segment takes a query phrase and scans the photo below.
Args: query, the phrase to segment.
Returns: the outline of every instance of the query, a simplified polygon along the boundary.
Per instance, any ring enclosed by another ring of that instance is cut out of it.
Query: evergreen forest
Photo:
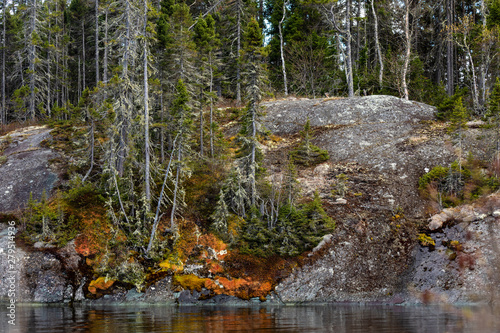
[[[259,142],[273,138],[259,122],[263,112],[260,101],[287,97],[330,98],[375,95],[391,95],[436,106],[438,119],[453,121],[459,103],[461,119],[500,117],[500,0],[191,0],[3,0],[1,6],[1,101],[0,120],[3,135],[12,126],[44,123],[52,127],[52,140],[44,142],[62,155],[54,163],[64,169],[63,183],[54,195],[31,201],[21,217],[26,243],[45,242],[61,247],[75,238],[78,253],[84,254],[95,275],[141,288],[161,272],[180,272],[187,261],[196,257],[197,243],[224,250],[228,246],[250,262],[252,258],[295,257],[313,248],[335,228],[335,221],[324,212],[319,196],[301,197],[296,180],[297,169],[328,161],[328,152],[312,144],[313,135],[309,121],[303,127],[301,144],[289,154],[281,179],[268,176]],[[177,283],[192,288],[198,282],[179,275]],[[228,135],[227,127],[236,122],[239,130]],[[210,267],[215,275],[221,267]]]

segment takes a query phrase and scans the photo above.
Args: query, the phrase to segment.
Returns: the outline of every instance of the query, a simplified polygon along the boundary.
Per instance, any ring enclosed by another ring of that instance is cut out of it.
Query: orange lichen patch
[[[161,262],[160,262],[159,266],[165,271],[173,271],[173,273],[178,273],[183,271],[184,267],[183,263],[181,260],[175,259],[169,257],[165,260]]]
[[[226,244],[221,240],[212,234],[205,234],[200,237],[198,241],[199,245],[203,246],[207,248],[212,249],[215,254],[217,258],[217,260],[222,260],[226,257],[227,253],[227,244]],[[204,251],[203,252],[205,257],[209,257],[208,252]]]
[[[112,286],[114,284],[115,280],[109,280],[103,277],[99,277],[99,278],[90,282],[88,289],[92,294],[96,294],[97,293],[97,289],[102,290],[106,290]]]
[[[209,272],[213,274],[219,274],[223,272],[224,270],[224,269],[218,262],[210,260],[207,260],[208,268]]]
[[[182,288],[190,290],[196,290],[199,292],[201,291],[203,287],[205,287],[206,283],[211,280],[205,278],[201,278],[193,274],[188,274],[190,275],[175,275],[173,278],[173,285],[181,286]]]
[[[105,251],[106,245],[109,240],[111,232],[111,227],[105,222],[101,222],[101,215],[89,214],[81,220],[82,230],[81,234],[75,238],[75,249],[80,255],[87,256],[97,254]]]
[[[206,280],[205,287],[206,288],[212,291],[216,294],[223,294],[238,297],[244,299],[249,299],[255,297],[264,298],[272,291],[273,283],[269,281],[257,281],[250,278],[242,278],[230,279],[223,277],[215,277],[214,280]]]
[[[176,242],[176,249],[178,257],[182,260],[188,257],[193,251],[197,244],[198,238],[197,234],[198,228],[195,223],[189,220],[182,219],[178,221],[179,237]]]

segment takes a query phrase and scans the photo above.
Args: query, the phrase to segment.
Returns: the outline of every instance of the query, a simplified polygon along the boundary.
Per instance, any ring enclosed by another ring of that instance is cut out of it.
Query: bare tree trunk
[[[85,47],[85,31],[84,20],[82,17],[82,90],[85,90],[86,86],[86,68],[85,64],[86,60],[86,57],[85,52],[86,54]]]
[[[407,75],[409,64],[410,57],[411,53],[411,36],[409,23],[410,17],[410,10],[411,0],[405,0],[405,16],[404,20],[405,28],[404,27],[405,35],[405,51],[404,64],[402,70],[402,83],[403,97],[405,100],[409,100],[409,94],[407,84]]]
[[[86,180],[89,176],[93,168],[94,162],[94,152],[95,140],[94,136],[95,128],[95,124],[94,120],[91,115],[91,122],[90,135],[91,133],[90,144],[91,151],[90,154],[90,160],[91,164],[86,174],[82,180],[82,183],[86,181]]]
[[[383,87],[383,79],[384,63],[381,50],[379,41],[378,24],[378,17],[375,8],[374,4],[375,0],[371,0],[371,8],[373,13],[374,19],[374,25],[375,43],[379,65],[380,66],[378,79],[379,81],[379,88],[382,89]]]
[[[99,82],[99,31],[99,22],[98,24],[99,16],[99,1],[95,0],[95,65],[96,87],[98,86]]]
[[[203,133],[204,135],[203,127],[204,123],[203,114],[203,104],[205,103],[200,103],[199,118],[200,116],[200,156],[203,156],[204,154],[204,140]],[[200,88],[200,100],[204,99],[203,98],[203,88]]]
[[[78,99],[82,98],[81,97],[81,91],[82,93],[81,85],[81,67],[80,54],[78,57],[78,93]]]
[[[237,83],[236,89],[237,87],[236,96],[236,100],[238,103],[241,102],[241,72],[240,74],[241,68],[240,60],[241,40],[241,9],[240,0],[238,0],[237,13],[237,68],[236,85]]]
[[[286,69],[284,55],[284,43],[282,29],[282,25],[285,19],[286,15],[286,7],[288,3],[288,1],[284,1],[283,4],[283,14],[282,18],[279,23],[279,27],[280,45],[280,52],[282,65],[282,69],[284,86],[284,93],[286,97],[288,94],[287,82]]]
[[[483,38],[482,49],[482,60],[481,67],[480,88],[481,92],[480,105],[483,107],[486,101],[486,65],[488,61],[488,56],[484,39]],[[487,30],[486,23],[486,12],[485,1],[481,0],[481,12],[483,21],[482,24],[482,31],[483,33]]]
[[[448,38],[447,45],[447,94],[450,96],[454,94],[454,74],[453,67],[454,61],[453,42],[452,38]],[[450,27],[454,22],[454,0],[447,0],[446,6],[447,24]]]
[[[346,24],[346,38],[347,36],[346,44],[346,48],[347,60],[346,58],[347,66],[347,74],[348,94],[349,98],[354,96],[353,77],[352,50],[351,52],[352,47],[351,22],[351,0],[347,0],[346,5],[346,18],[345,16]]]
[[[145,129],[145,185],[146,207],[147,212],[149,212],[150,206],[151,197],[150,186],[150,158],[149,135],[149,96],[148,73],[148,54],[147,31],[147,24],[148,20],[147,15],[148,11],[147,0],[144,0],[144,27],[143,32],[144,36],[144,57],[143,61],[144,81],[144,107]]]
[[[171,223],[171,228],[173,231],[175,225],[174,220],[177,203],[177,194],[179,185],[180,169],[180,164],[182,156],[182,137],[179,146],[177,160],[178,158],[178,164],[176,170],[176,178],[174,186],[174,191],[173,204],[171,212],[171,219],[170,217]]]
[[[50,53],[51,37],[51,9],[49,4],[48,7],[48,37],[47,58],[47,88],[46,105],[46,109],[48,113],[49,118],[51,114],[51,77],[52,79],[51,72],[51,65],[52,61],[50,57],[51,51]]]
[[[32,119],[35,120],[35,71],[36,51],[36,47],[33,41],[36,27],[36,23],[37,17],[36,19],[37,7],[37,0],[33,0],[33,4],[31,10],[32,10],[30,19],[29,38],[29,70],[30,90],[29,109],[29,113]]]
[[[215,157],[214,156],[213,127],[213,99],[212,95],[213,91],[213,76],[212,59],[212,55],[210,50],[209,58],[210,78],[210,150],[211,158]]]
[[[126,153],[126,149],[128,126],[128,120],[126,114],[130,106],[128,105],[129,93],[128,88],[125,88],[124,95],[125,93],[125,100],[127,100],[127,104],[123,106],[123,101],[120,102],[121,116],[120,132],[118,152],[117,168],[120,176],[122,176],[124,171],[124,164],[127,152]],[[129,1],[126,1],[125,16],[125,29],[126,31],[124,41],[124,50],[122,58],[122,78],[128,78],[128,71],[130,52],[131,30],[131,24],[132,26],[131,17],[131,10]]]
[[[472,74],[473,94],[473,100],[474,110],[478,110],[479,104],[479,93],[477,83],[477,76],[476,74],[474,61],[472,55],[472,53],[469,47],[467,47],[467,56],[468,56]],[[464,34],[464,38],[465,40],[465,36]]]
[[[105,25],[104,30],[105,28],[104,45],[104,50],[103,69],[103,80],[106,85],[108,81],[107,73],[108,69],[108,9],[106,6],[105,15]]]
[[[163,126],[161,126],[160,127],[160,151],[161,163],[163,163],[165,159],[165,152],[164,145],[165,135]],[[162,125],[164,124],[164,113],[163,94],[163,90],[161,90],[160,93],[160,120]]]
[[[252,114],[251,113],[252,118],[251,122],[252,130],[252,136],[251,140],[252,140],[250,169],[251,175],[250,174],[251,180],[251,204],[254,208],[256,204],[256,140],[257,142],[256,133],[257,135],[256,128],[256,114],[257,102],[255,97],[252,97],[252,101],[250,106]],[[252,86],[256,86],[257,77],[257,73],[253,72],[252,75]]]
[[[361,36],[360,22],[361,14],[361,0],[357,0],[357,10],[356,17],[358,18],[356,22],[356,53],[355,57],[356,59],[356,63],[358,63],[360,58],[360,54]]]
[[[149,252],[151,249],[154,237],[159,221],[159,214],[164,192],[170,169],[174,154],[175,150],[175,144],[178,137],[178,134],[174,139],[172,151],[164,178],[158,201],[156,212],[152,230],[150,238],[146,252]]]
[[[325,10],[327,18],[337,32],[337,37],[339,41],[339,44],[341,44],[340,35],[343,35],[344,41],[346,48],[345,55],[341,49],[345,63],[344,69],[346,74],[346,79],[348,87],[348,97],[354,97],[353,76],[352,51],[352,47],[351,22],[351,8],[352,0],[346,0],[346,8],[344,22],[345,20],[345,29],[341,29],[337,23],[336,15],[334,11],[335,6],[334,3],[330,3],[330,8],[323,7]]]

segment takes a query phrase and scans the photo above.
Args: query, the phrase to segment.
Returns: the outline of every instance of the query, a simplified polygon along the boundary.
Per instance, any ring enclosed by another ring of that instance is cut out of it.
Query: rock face
[[[9,228],[4,224],[0,224],[0,300],[9,301],[9,290],[14,289],[17,302],[39,302],[44,303],[67,302],[74,300],[77,292],[77,288],[82,279],[80,271],[81,257],[76,253],[73,242],[58,250],[48,249],[41,251],[30,251],[19,246],[14,247],[14,253],[9,253]],[[9,287],[14,283],[14,288]]]
[[[439,164],[445,165],[454,159],[453,151],[445,145],[441,129],[431,128],[429,121],[434,119],[435,108],[424,104],[405,100],[390,96],[376,96],[372,96],[330,100],[312,100],[304,99],[263,103],[265,114],[263,125],[274,134],[282,136],[292,136],[302,129],[308,117],[316,131],[316,139],[313,144],[329,151],[331,163],[356,163],[368,169],[383,181],[378,188],[381,200],[377,205],[402,207],[407,215],[422,215],[423,202],[418,195],[418,178],[424,174],[426,169]]]
[[[270,303],[325,302],[379,302],[396,304],[431,300],[468,301],[492,299],[500,286],[500,195],[495,194],[476,204],[446,210],[431,217],[425,215],[425,202],[418,194],[418,178],[437,164],[446,165],[456,158],[443,126],[432,122],[435,111],[433,107],[388,96],[371,96],[333,100],[293,100],[266,102],[263,125],[278,138],[276,145],[263,145],[270,174],[283,172],[287,153],[296,146],[300,131],[309,117],[316,138],[313,143],[329,152],[330,160],[317,166],[300,170],[298,177],[304,195],[310,195],[317,190],[329,215],[335,219],[337,228],[332,235],[328,235],[290,275],[282,280],[268,298]],[[60,249],[32,249],[16,248],[16,279],[19,302],[57,302],[85,300],[82,290],[88,285],[81,271],[82,258],[76,253],[74,243]],[[48,194],[58,177],[48,168],[48,161],[56,156],[54,152],[40,147],[40,142],[51,134],[45,127],[31,127],[7,137],[2,137],[6,162],[0,166],[0,212],[13,211],[32,194],[39,199],[44,189]],[[166,276],[149,287],[141,294],[124,286],[117,287],[100,299],[89,302],[131,302],[197,304],[208,303],[245,303],[232,296],[222,295],[201,302],[207,292],[181,290],[173,285],[171,277]],[[6,301],[9,272],[7,254],[9,239],[7,226],[0,223],[0,298]],[[469,130],[465,146],[480,156],[485,153],[484,144],[475,139],[481,130],[474,128]],[[423,230],[429,233],[435,244],[433,249],[417,244],[416,235]]]
[[[457,158],[443,125],[433,123],[435,108],[426,105],[387,96],[370,96],[347,99],[325,100],[311,100],[305,99],[265,103],[264,126],[277,136],[288,138],[292,142],[267,151],[269,155],[285,156],[290,146],[296,145],[298,134],[308,118],[315,129],[315,144],[329,152],[331,160],[312,169],[299,171],[299,180],[306,194],[318,189],[329,214],[336,219],[337,229],[311,257],[310,261],[282,281],[276,288],[276,292],[284,302],[382,302],[386,303],[421,302],[424,295],[440,295],[453,302],[474,300],[489,293],[488,285],[495,282],[489,276],[492,269],[488,264],[497,260],[488,237],[487,228],[498,225],[494,211],[500,215],[500,205],[491,200],[486,206],[496,207],[487,214],[479,207],[465,206],[446,210],[432,217],[429,225],[423,225],[430,216],[425,216],[426,203],[418,194],[418,178],[437,165],[447,165]],[[476,139],[481,135],[476,127],[468,130],[464,146],[477,156],[484,158],[486,143]],[[417,225],[431,233],[436,242],[436,249],[431,251],[417,243]],[[341,198],[333,195],[339,174],[345,174],[346,195]],[[279,162],[270,166],[276,170],[283,167]]]
[[[423,294],[431,300],[453,302],[498,301],[500,286],[500,194],[495,193],[473,205],[467,205],[447,210],[447,216],[453,216],[437,228],[434,223],[441,214],[433,216],[429,223],[429,229],[433,230],[431,236],[435,243],[433,248],[419,246],[413,251],[414,261],[410,268],[411,275],[408,284],[408,290]]]
[[[44,126],[32,126],[14,132],[0,138],[0,142],[5,148],[2,155],[5,160],[0,165],[0,212],[6,212],[15,210],[24,206],[28,200],[31,192],[34,199],[40,199],[44,190],[48,196],[59,177],[49,169],[49,161],[58,155],[50,149],[41,147],[39,144],[50,136],[50,129]]]

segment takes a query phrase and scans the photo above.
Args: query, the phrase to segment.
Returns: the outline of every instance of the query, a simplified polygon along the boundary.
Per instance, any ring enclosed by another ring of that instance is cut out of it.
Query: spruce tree
[[[215,21],[209,13],[204,20],[201,16],[198,20],[194,28],[194,40],[196,44],[198,53],[198,58],[197,62],[200,69],[200,77],[198,83],[200,87],[200,154],[203,155],[203,150],[204,144],[203,139],[204,135],[203,122],[203,109],[208,99],[210,110],[210,121],[209,125],[210,133],[210,156],[214,157],[213,118],[213,103],[216,96],[214,93],[214,75],[217,70],[219,63],[215,53],[220,45],[220,40],[218,35],[215,30]]]
[[[250,194],[250,202],[252,207],[255,207],[257,195],[256,189],[257,151],[257,129],[259,105],[261,98],[261,88],[263,72],[262,63],[262,59],[264,50],[262,46],[263,40],[262,31],[256,19],[252,18],[248,24],[244,33],[244,75],[246,91],[246,96],[248,101],[245,123],[246,128],[245,130],[246,138],[245,142],[246,148],[248,154],[244,160],[243,168],[248,178],[248,191]]]

